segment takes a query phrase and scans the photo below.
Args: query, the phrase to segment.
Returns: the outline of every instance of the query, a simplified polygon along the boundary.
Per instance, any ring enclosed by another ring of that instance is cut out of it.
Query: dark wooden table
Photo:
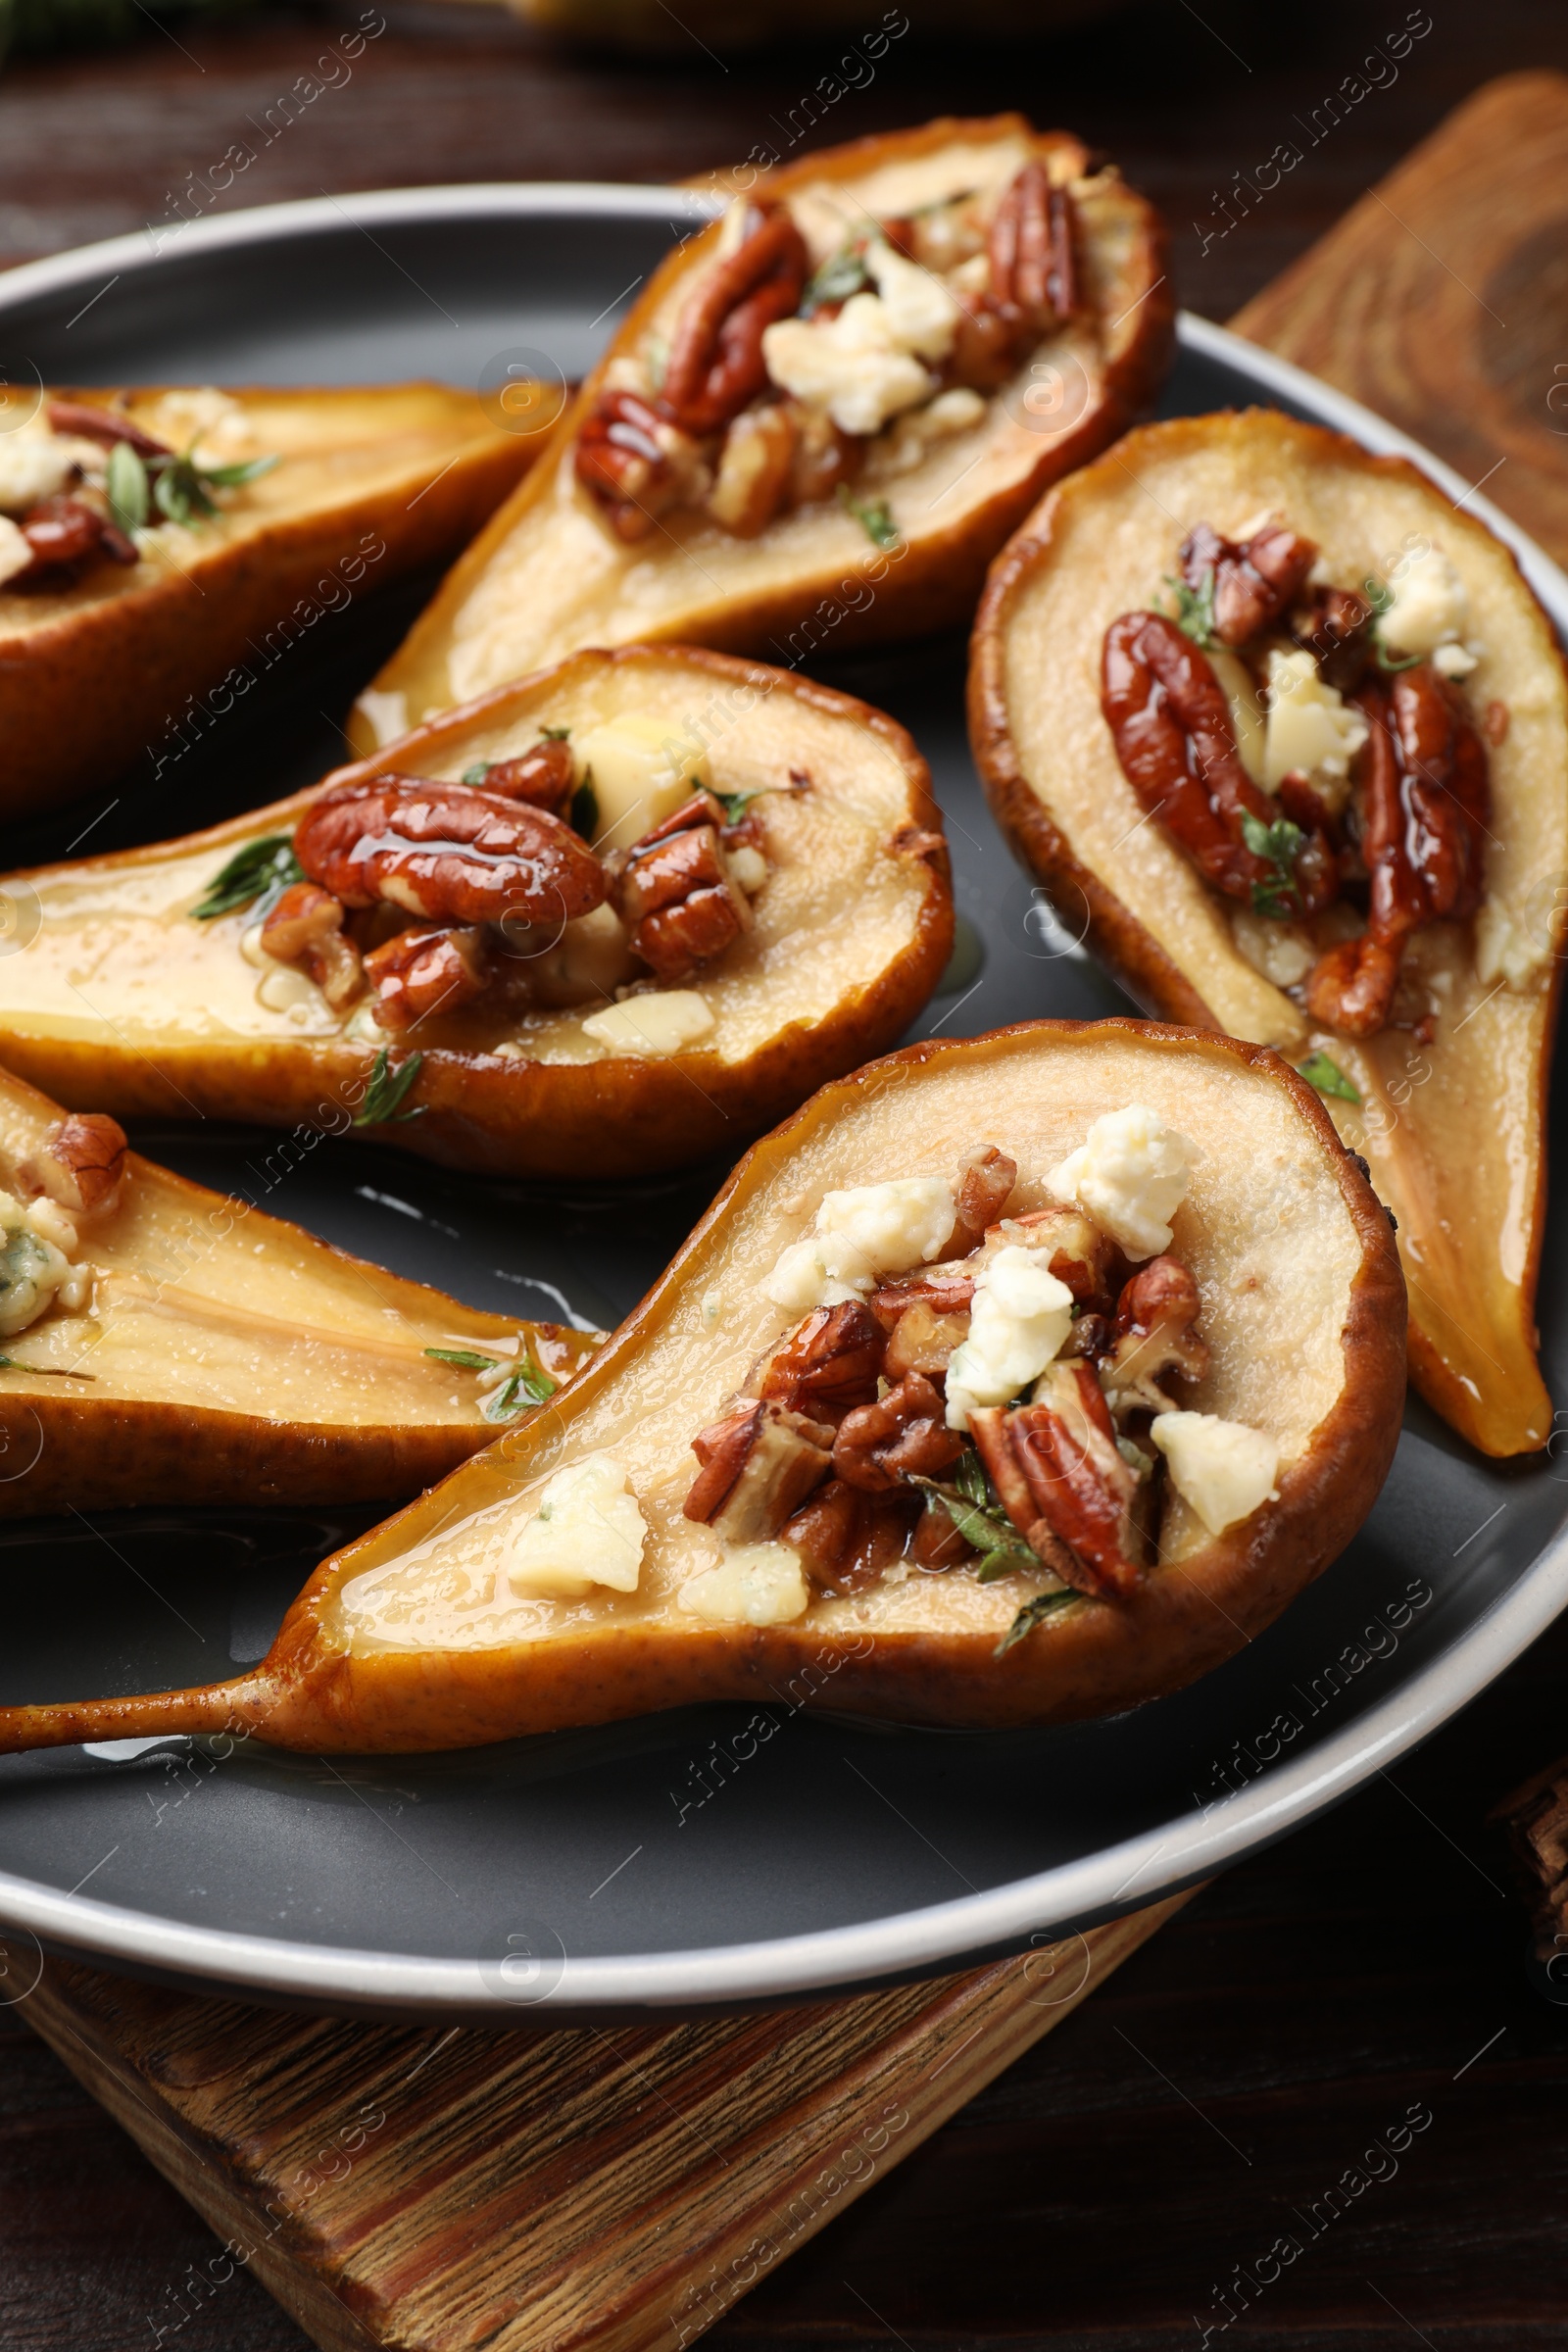
[[[1393,2352],[1413,2342],[1464,2352],[1568,2345],[1568,2018],[1525,1975],[1526,1922],[1486,1814],[1500,1794],[1568,1746],[1563,1628],[1422,1751],[1324,1821],[1229,1876],[1147,1947],[1100,1996],[742,2303],[707,2340],[719,2348],[862,2344],[1132,2352],[1223,2340],[1239,2352]],[[405,183],[516,177],[673,178],[747,153],[755,143],[816,145],[947,112],[1016,106],[1102,142],[1173,220],[1181,299],[1215,318],[1237,310],[1482,80],[1516,66],[1568,66],[1568,13],[1558,0],[1432,1],[1431,27],[1397,66],[1362,61],[1423,9],[1160,0],[1046,45],[998,47],[922,40],[920,0],[870,81],[806,124],[841,45],[825,41],[719,61],[696,44],[655,65],[605,61],[555,47],[491,8],[432,0],[357,1],[148,34],[128,51],[15,65],[0,74],[0,261],[18,261],[166,217],[240,139],[258,151],[221,205]],[[7,2352],[124,2352],[162,2342],[187,2352],[294,2352],[306,2339],[243,2272],[220,2288],[195,2283],[215,2241],[22,2023],[0,2010],[0,2346]],[[383,24],[352,71],[267,142],[257,128],[334,39],[362,20]],[[1245,217],[1227,194],[1285,139],[1304,160]],[[1321,102],[1358,72],[1370,85],[1329,132]],[[1282,2269],[1268,2251],[1288,2231],[1304,2250]],[[1400,2146],[1397,2128],[1411,2110],[1431,2118]]]

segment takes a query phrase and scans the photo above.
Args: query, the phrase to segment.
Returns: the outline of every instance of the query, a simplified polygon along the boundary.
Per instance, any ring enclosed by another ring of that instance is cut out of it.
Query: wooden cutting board
[[[224,2244],[208,2268],[213,2284],[249,2266],[327,2352],[633,2352],[684,2345],[1070,2011],[1179,1906],[1180,1898],[992,1968],[764,2017],[534,2034],[347,2024],[189,1997],[52,1961],[21,2013],[201,2212]],[[1233,323],[1419,436],[1568,562],[1568,78],[1533,73],[1488,85]],[[170,2335],[182,2315],[171,2289]]]

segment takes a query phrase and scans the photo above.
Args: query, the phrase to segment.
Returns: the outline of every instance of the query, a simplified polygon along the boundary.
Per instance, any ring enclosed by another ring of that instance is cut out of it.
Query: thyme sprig
[[[509,1421],[524,1410],[544,1402],[553,1395],[560,1384],[531,1364],[522,1363],[487,1398],[481,1407],[482,1417],[492,1423]]]
[[[1250,853],[1274,868],[1274,877],[1253,884],[1251,896],[1253,911],[1272,920],[1288,920],[1295,909],[1287,902],[1296,887],[1295,862],[1306,839],[1301,829],[1285,816],[1267,822],[1249,811],[1242,812],[1243,837]]]
[[[118,441],[109,456],[106,484],[113,519],[128,534],[146,526],[154,506],[164,518],[188,528],[220,513],[214,491],[241,487],[262,477],[280,462],[275,454],[240,463],[212,466],[197,463],[193,444],[185,451],[145,457],[126,441]]]
[[[288,887],[306,878],[294,853],[292,835],[270,835],[246,844],[214,876],[203,899],[191,909],[194,919],[206,921],[261,901],[258,912],[265,912]]]
[[[1358,1090],[1334,1061],[1323,1052],[1315,1052],[1295,1067],[1300,1075],[1321,1094],[1358,1104],[1362,1102]]]
[[[872,283],[863,251],[854,243],[847,243],[823,262],[811,275],[804,290],[798,314],[803,318],[808,319],[824,307],[843,303]]]
[[[859,523],[874,546],[886,552],[902,544],[902,535],[885,498],[860,500],[855,497],[848,484],[840,483],[837,494],[842,507]]]
[[[363,1104],[352,1120],[355,1127],[368,1127],[389,1123],[406,1123],[423,1115],[425,1104],[405,1111],[400,1107],[418,1076],[424,1056],[421,1053],[414,1053],[394,1073],[389,1066],[389,1050],[383,1046],[377,1053],[370,1072]]]
[[[1020,1607],[1011,1625],[997,1645],[993,1654],[1000,1658],[1049,1617],[1061,1608],[1085,1597],[1069,1586],[1038,1594]]]
[[[1215,621],[1215,571],[1210,565],[1203,572],[1200,586],[1197,590],[1172,575],[1163,575],[1164,583],[1173,595],[1176,605],[1175,623],[1201,651],[1212,651],[1219,645]]]

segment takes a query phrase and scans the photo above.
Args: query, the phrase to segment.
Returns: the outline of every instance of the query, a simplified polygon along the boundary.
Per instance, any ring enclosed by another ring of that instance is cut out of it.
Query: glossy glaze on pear
[[[1136,415],[1169,366],[1174,318],[1159,216],[1067,133],[1037,133],[1020,115],[950,120],[827,150],[771,172],[733,175],[745,200],[761,207],[792,200],[814,184],[832,183],[877,218],[973,188],[1039,157],[1073,171],[1082,310],[1019,361],[975,426],[942,443],[910,471],[859,485],[859,497],[888,502],[895,539],[871,539],[865,522],[830,496],[783,514],[753,536],[737,537],[697,510],[676,510],[631,546],[619,542],[573,476],[575,446],[608,376],[652,334],[667,341],[695,281],[715,265],[723,223],[682,244],[661,268],[557,427],[528,486],[512,499],[463,558],[373,688],[352,714],[351,740],[367,753],[388,734],[583,646],[673,639],[808,662],[820,649],[915,635],[967,620],[991,557],[1049,482],[1101,448]]]
[[[499,1173],[604,1177],[669,1167],[741,1143],[832,1077],[890,1046],[930,995],[951,953],[953,917],[947,853],[925,764],[906,731],[862,703],[780,671],[684,648],[628,649],[616,655],[584,654],[437,722],[362,765],[329,776],[317,793],[388,770],[459,778],[478,760],[510,759],[536,744],[544,727],[583,728],[628,711],[668,721],[672,736],[701,735],[718,789],[753,790],[770,871],[751,933],[697,982],[715,1021],[697,1046],[660,1057],[604,1047],[581,1024],[607,997],[502,1020],[481,1002],[395,1037],[363,1022],[353,1036],[320,1000],[302,1024],[259,1003],[257,971],[240,954],[250,909],[200,922],[190,912],[224,863],[249,841],[292,832],[311,793],[178,842],[32,872],[8,883],[29,943],[0,963],[0,1056],[74,1107],[322,1126],[345,1087],[362,1086],[378,1051],[424,1057],[409,1102],[418,1118],[376,1128],[376,1139],[452,1164]]]
[[[528,1424],[317,1572],[258,1670],[202,1690],[0,1711],[0,1749],[127,1734],[228,1728],[306,1750],[438,1749],[717,1698],[760,1698],[786,1686],[894,1720],[981,1727],[1109,1713],[1181,1687],[1250,1641],[1346,1545],[1372,1504],[1396,1444],[1403,1391],[1403,1287],[1386,1214],[1336,1137],[1317,1096],[1267,1050],[1155,1024],[1031,1023],[974,1041],[908,1048],[823,1091],[750,1153],[668,1270],[589,1369]],[[817,1596],[793,1623],[711,1625],[680,1608],[676,1594],[713,1544],[681,1510],[693,1477],[692,1429],[715,1413],[788,1323],[760,1283],[831,1189],[917,1174],[944,1175],[980,1143],[993,1143],[1032,1172],[1054,1166],[1107,1105],[1137,1101],[1182,1128],[1203,1153],[1174,1221],[1176,1249],[1200,1284],[1211,1360],[1191,1403],[1269,1433],[1280,1449],[1276,1495],[1217,1539],[1172,1494],[1159,1524],[1159,1558],[1129,1600],[1074,1602],[998,1656],[1028,1585],[1020,1576],[912,1575],[844,1599]],[[504,1562],[551,1476],[603,1451],[624,1464],[650,1530],[637,1590],[552,1600],[514,1596]]]
[[[1410,1294],[1410,1372],[1425,1396],[1471,1443],[1494,1455],[1535,1450],[1548,1440],[1552,1409],[1537,1364],[1533,1307],[1544,1206],[1544,1117],[1547,1070],[1561,976],[1562,877],[1568,870],[1568,688],[1553,632],[1505,547],[1402,460],[1371,457],[1348,439],[1267,411],[1146,426],[1051,495],[995,564],[975,629],[970,679],[970,735],[994,811],[1022,861],[1045,882],[1075,935],[1086,933],[1150,1009],[1270,1044],[1296,1063],[1325,1053],[1361,1099],[1327,1102],[1340,1134],[1371,1162],[1374,1185],[1396,1212]],[[1352,583],[1384,575],[1409,544],[1446,551],[1465,586],[1481,661],[1463,684],[1472,708],[1489,715],[1493,811],[1485,886],[1534,952],[1520,986],[1477,976],[1473,923],[1436,925],[1418,936],[1420,956],[1437,979],[1430,1043],[1395,1026],[1359,1041],[1324,1029],[1240,952],[1228,907],[1157,823],[1150,823],[1118,762],[1100,704],[1102,638],[1117,615],[1154,600],[1185,533],[1202,519],[1223,531],[1271,509],[1320,546],[1325,577]]]
[[[116,1205],[81,1220],[74,1262],[91,1270],[90,1294],[80,1312],[48,1311],[0,1346],[0,1516],[149,1503],[342,1503],[410,1494],[502,1435],[475,1371],[429,1355],[430,1348],[533,1365],[561,1384],[591,1349],[595,1336],[485,1313],[331,1248],[297,1227],[129,1153]],[[30,1165],[62,1119],[59,1106],[0,1070],[0,1189],[26,1196]],[[298,1151],[269,1165],[283,1204]]]
[[[473,395],[431,383],[397,386],[235,392],[230,398],[246,429],[243,453],[279,462],[245,487],[220,494],[222,512],[187,530],[169,527],[155,510],[148,518],[159,530],[135,564],[95,563],[71,584],[45,593],[0,589],[0,812],[13,817],[101,785],[143,757],[155,778],[246,696],[327,614],[459,550],[515,483],[540,443],[498,428]],[[50,397],[115,412],[160,441],[183,449],[191,433],[187,405],[218,396],[152,389],[68,391]]]

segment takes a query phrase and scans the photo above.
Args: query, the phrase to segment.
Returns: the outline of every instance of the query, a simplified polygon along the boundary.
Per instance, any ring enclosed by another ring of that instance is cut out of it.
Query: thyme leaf
[[[873,545],[882,550],[890,550],[902,544],[902,535],[892,516],[887,499],[857,500],[847,484],[840,483],[837,495],[845,510],[858,521]]]
[[[1249,852],[1275,869],[1273,878],[1252,884],[1252,911],[1273,920],[1288,920],[1294,909],[1285,902],[1295,888],[1295,861],[1306,839],[1300,828],[1283,816],[1267,823],[1248,810],[1242,814],[1243,837]]]
[[[1372,609],[1372,622],[1370,631],[1375,659],[1380,668],[1389,674],[1415,666],[1425,658],[1418,654],[1400,658],[1390,653],[1383,637],[1381,624],[1396,603],[1392,589],[1384,582],[1368,575],[1363,584],[1364,592]]]
[[[143,459],[128,441],[116,441],[110,453],[107,469],[107,493],[114,522],[128,535],[146,525],[149,510],[149,478]]]
[[[59,1367],[24,1364],[6,1355],[0,1355],[0,1369],[14,1369],[33,1376],[56,1377],[87,1382],[94,1382],[98,1376],[85,1372]]]
[[[418,1105],[410,1111],[399,1108],[417,1077],[423,1061],[423,1053],[415,1053],[393,1073],[389,1068],[389,1050],[383,1046],[377,1053],[369,1077],[363,1105],[353,1118],[355,1127],[368,1127],[387,1123],[404,1123],[423,1115],[424,1105]]]
[[[276,454],[238,464],[210,466],[197,464],[190,449],[179,455],[147,460],[146,469],[152,479],[152,499],[165,518],[185,527],[217,515],[220,511],[212,491],[242,486],[270,471],[279,461]]]
[[[1177,608],[1175,617],[1177,626],[1204,652],[1212,650],[1218,645],[1214,613],[1215,576],[1213,566],[1204,569],[1200,587],[1197,590],[1171,575],[1163,575],[1165,584],[1173,594]]]
[[[493,763],[487,760],[481,760],[471,765],[464,771],[461,780],[465,786],[473,787],[483,786]]]
[[[870,274],[863,253],[852,243],[848,243],[818,266],[804,289],[798,316],[808,319],[825,306],[842,303],[870,284]]]
[[[569,740],[571,730],[569,725],[547,725],[540,728],[540,739],[546,741],[565,741]]]
[[[493,1392],[481,1407],[482,1417],[491,1423],[511,1420],[523,1410],[546,1401],[555,1392],[559,1384],[532,1364],[524,1363],[512,1373],[506,1382]]]
[[[1055,1591],[1037,1594],[1021,1606],[1009,1628],[996,1646],[993,1655],[1000,1658],[1055,1611],[1084,1596],[1068,1586]]]
[[[912,1482],[940,1498],[956,1531],[983,1557],[975,1573],[977,1582],[987,1583],[1019,1569],[1038,1570],[1041,1564],[1034,1552],[1001,1512],[971,1498],[957,1488],[917,1475]]]
[[[194,919],[206,921],[264,900],[269,906],[291,885],[306,878],[294,853],[292,835],[271,835],[245,844],[213,878],[203,899],[191,910]]]
[[[502,1359],[469,1350],[435,1348],[426,1348],[423,1351],[425,1356],[462,1368],[482,1371],[495,1369]]]
[[[569,822],[571,829],[583,839],[591,843],[598,829],[600,816],[598,797],[591,781],[584,781],[573,793],[569,808]]]
[[[1296,1067],[1298,1073],[1321,1094],[1359,1104],[1361,1098],[1355,1086],[1326,1054],[1315,1052]]]

